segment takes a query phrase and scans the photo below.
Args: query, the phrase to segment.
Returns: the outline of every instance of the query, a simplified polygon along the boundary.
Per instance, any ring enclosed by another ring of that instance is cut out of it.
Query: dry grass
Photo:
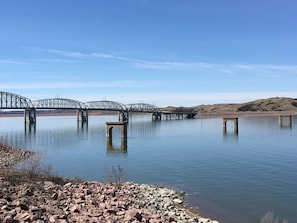
[[[17,165],[17,167],[9,166],[0,168],[0,179],[3,181],[9,182],[13,185],[19,185],[25,183],[38,183],[46,180],[51,181],[58,184],[64,184],[65,181],[64,178],[58,176],[52,173],[52,167],[49,165],[43,165],[43,155],[40,153],[34,153],[36,154],[32,155],[28,158]]]
[[[280,221],[278,217],[274,216],[274,213],[272,212],[267,212],[261,219],[261,223],[280,223]],[[281,222],[283,223],[287,223],[289,222],[285,219]]]
[[[105,172],[106,182],[109,183],[114,184],[119,187],[123,184],[125,176],[123,168],[118,165],[116,169],[113,165],[111,169],[111,170],[107,167],[105,168]]]

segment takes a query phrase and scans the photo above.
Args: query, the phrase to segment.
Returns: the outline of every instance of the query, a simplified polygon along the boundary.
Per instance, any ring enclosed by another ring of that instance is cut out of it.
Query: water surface
[[[124,169],[126,180],[167,186],[187,193],[186,199],[190,205],[199,207],[199,211],[203,214],[217,219],[224,223],[243,223],[260,222],[261,217],[268,211],[272,211],[281,218],[285,218],[290,222],[297,222],[297,167],[296,163],[297,155],[297,119],[293,118],[293,127],[279,127],[278,116],[266,117],[239,117],[239,134],[233,133],[233,122],[228,122],[226,135],[222,130],[222,120],[218,118],[210,118],[190,120],[152,121],[150,116],[132,116],[128,128],[127,148],[120,139],[119,129],[113,130],[114,138],[112,147],[106,142],[105,131],[105,121],[117,121],[117,116],[90,116],[88,126],[78,125],[74,116],[64,117],[37,117],[37,123],[35,128],[25,130],[23,118],[0,118],[0,138],[13,145],[35,151],[41,151],[52,166],[54,172],[66,177],[79,177],[83,179],[105,181],[105,169],[120,165]]]

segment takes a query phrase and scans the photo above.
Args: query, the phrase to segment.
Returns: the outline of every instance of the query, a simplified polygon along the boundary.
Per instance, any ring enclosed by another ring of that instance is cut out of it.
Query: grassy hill
[[[192,107],[174,107],[170,106],[162,109],[165,110],[175,112],[191,112],[195,111],[197,113],[196,117],[203,116],[209,116],[232,115],[255,115],[264,114],[262,115],[269,114],[297,114],[297,99],[281,97],[274,97],[276,98],[261,99],[249,102],[244,103],[232,104],[222,104],[204,105],[200,105]]]
[[[276,98],[261,99],[249,102],[238,104],[223,104],[205,105],[201,105],[193,107],[194,110],[200,114],[226,113],[236,113],[240,112],[257,113],[261,112],[266,113],[277,112],[281,113],[285,112],[289,112],[293,113],[297,112],[297,99],[280,97],[274,97]]]

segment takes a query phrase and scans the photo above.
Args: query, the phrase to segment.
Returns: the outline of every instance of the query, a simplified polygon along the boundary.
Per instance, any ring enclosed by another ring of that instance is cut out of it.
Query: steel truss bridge
[[[72,110],[72,109],[77,111],[77,119],[84,122],[88,121],[88,111],[97,110],[119,112],[119,121],[128,121],[129,113],[152,113],[152,120],[161,120],[164,114],[167,118],[169,113],[162,110],[156,106],[150,104],[142,103],[128,104],[126,105],[118,102],[105,100],[97,101],[83,102],[71,99],[65,98],[54,98],[44,99],[33,101],[26,97],[16,94],[8,92],[0,91],[0,109],[23,109],[24,113],[25,123],[36,123],[36,110],[47,109],[45,110],[51,109]],[[174,114],[178,117],[180,115],[187,115],[188,118],[194,115],[189,113]],[[174,113],[170,113],[170,117],[171,115]]]

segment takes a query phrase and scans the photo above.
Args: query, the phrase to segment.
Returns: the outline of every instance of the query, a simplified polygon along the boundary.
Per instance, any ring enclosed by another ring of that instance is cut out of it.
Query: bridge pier
[[[196,114],[195,112],[191,113],[188,113],[186,117],[188,119],[194,119],[194,118]]]
[[[88,110],[84,109],[79,109],[81,110],[77,110],[77,121],[80,122],[88,122]]]
[[[158,112],[154,112],[153,114],[152,112],[152,120],[162,120],[162,113]]]
[[[30,109],[25,109],[24,112],[24,120],[25,124],[31,124],[36,123],[36,110],[34,109],[28,108]]]
[[[180,113],[176,113],[176,119],[178,119],[179,120],[184,118],[184,115]]]
[[[120,122],[128,122],[129,120],[129,113],[125,111],[119,111],[118,116],[119,123]]]
[[[163,116],[162,119],[165,120],[169,120],[176,119],[174,120],[189,119],[194,119],[195,115],[197,114],[196,112],[180,111],[164,111],[159,113],[161,114],[159,115]]]
[[[172,114],[170,113],[163,113],[163,119],[167,120],[171,120],[172,118]]]
[[[234,117],[236,118],[223,118],[223,132],[226,133],[227,131],[227,122],[229,121],[233,121],[234,125],[234,133],[237,134],[238,134],[238,117]]]
[[[167,112],[165,113],[163,113],[163,117],[165,117],[162,119],[169,120],[173,120],[171,119],[180,120],[184,118],[184,114],[183,113],[171,112],[172,113]]]
[[[292,128],[292,115],[280,115],[279,118],[279,125],[281,128],[284,127]],[[284,124],[284,120],[287,120],[288,122],[288,124],[286,125]]]
[[[127,122],[106,122],[106,138],[109,138],[107,139],[112,140],[112,130],[114,127],[118,127],[120,130],[121,134],[121,138],[127,138]]]

